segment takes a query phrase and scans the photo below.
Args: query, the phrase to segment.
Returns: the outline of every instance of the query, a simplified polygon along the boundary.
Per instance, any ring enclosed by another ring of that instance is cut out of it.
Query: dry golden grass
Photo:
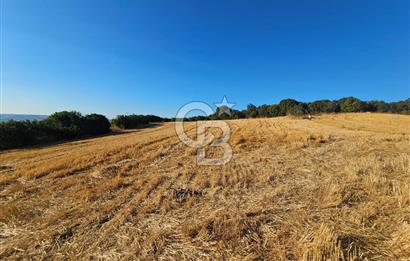
[[[196,166],[196,152],[177,140],[172,122],[159,127],[47,147],[16,150],[0,153],[0,259],[162,259],[218,259],[241,260],[265,259],[278,260],[410,260],[410,182],[409,157],[410,117],[384,114],[343,114],[339,115],[324,115],[313,120],[282,118],[239,120],[229,121],[232,131],[231,143],[235,152],[232,161],[224,166]],[[194,134],[194,123],[188,123],[189,133]],[[218,151],[210,150],[208,155],[218,155]]]

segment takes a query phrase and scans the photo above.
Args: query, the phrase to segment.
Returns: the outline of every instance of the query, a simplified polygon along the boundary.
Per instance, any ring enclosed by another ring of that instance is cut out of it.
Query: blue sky
[[[163,116],[174,116],[181,105],[193,100],[210,103],[219,102],[224,94],[241,109],[251,102],[257,105],[276,103],[285,98],[293,98],[304,101],[327,98],[334,99],[352,95],[365,100],[378,99],[389,101],[409,98],[409,0],[320,0],[244,1],[181,1],[177,0],[117,1],[0,0],[2,4],[2,86],[1,113],[47,114],[63,110],[75,110],[85,113],[96,112],[111,116],[127,113],[156,114]]]

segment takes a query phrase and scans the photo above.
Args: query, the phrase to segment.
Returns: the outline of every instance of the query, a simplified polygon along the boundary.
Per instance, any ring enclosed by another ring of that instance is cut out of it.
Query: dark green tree
[[[330,100],[317,100],[319,101],[315,101],[308,104],[310,114],[311,113],[332,113],[340,111],[339,105],[335,102]]]
[[[81,125],[81,133],[84,135],[98,135],[108,133],[110,130],[111,125],[108,119],[103,115],[92,113],[94,114],[89,114],[83,117],[82,116]]]
[[[257,108],[258,113],[258,117],[271,117],[270,112],[270,105],[262,104],[264,105],[262,105],[258,107]]]
[[[390,112],[395,113],[406,114],[410,114],[410,98],[403,101],[395,102],[393,102],[389,104],[390,108]]]
[[[279,114],[280,116],[284,116],[287,115],[291,108],[296,107],[299,103],[299,102],[293,99],[283,99],[285,100],[281,100],[279,104]]]
[[[119,115],[110,121],[112,125],[123,129],[128,129],[139,128],[147,125],[151,123],[162,122],[163,120],[162,118],[154,115],[140,115],[133,114],[129,115]]]
[[[288,108],[287,115],[300,116],[305,115],[309,112],[308,107],[306,103],[300,103],[298,104]]]
[[[256,106],[252,104],[250,104],[247,106],[246,113],[246,117],[249,118],[256,118],[258,115],[258,110]]]
[[[360,112],[365,111],[366,106],[364,102],[363,102],[357,98],[353,97],[344,97],[346,98],[339,99],[338,102],[341,112]]]
[[[279,105],[273,104],[271,105],[269,105],[268,112],[268,117],[275,117],[280,116],[280,110]]]

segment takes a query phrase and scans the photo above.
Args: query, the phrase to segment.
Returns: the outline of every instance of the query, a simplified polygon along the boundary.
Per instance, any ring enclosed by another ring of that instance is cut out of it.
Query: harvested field
[[[323,115],[312,120],[295,119],[286,117],[227,121],[233,131],[230,142],[234,152],[233,159],[225,166],[197,166],[196,151],[180,142],[175,133],[173,122],[158,127],[128,132],[121,134],[36,148],[13,150],[0,153],[0,259],[34,258],[39,259],[157,259],[161,260],[206,259],[252,260],[257,259],[284,260],[399,260],[410,260],[410,116],[362,113],[357,114]],[[192,135],[195,130],[195,123],[188,123],[187,128]],[[210,150],[208,155],[217,155],[219,151]]]

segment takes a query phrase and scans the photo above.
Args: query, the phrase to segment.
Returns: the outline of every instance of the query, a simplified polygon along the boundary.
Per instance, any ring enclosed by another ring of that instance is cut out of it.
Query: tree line
[[[265,104],[258,106],[251,104],[249,104],[245,110],[238,110],[227,108],[217,108],[214,114],[207,116],[196,116],[187,118],[188,121],[207,120],[230,119],[255,118],[276,117],[289,115],[296,116],[301,116],[310,114],[331,113],[369,112],[396,113],[410,115],[410,98],[406,100],[397,102],[386,102],[377,100],[369,101],[363,101],[354,97],[346,97],[338,100],[319,100],[307,103],[295,100],[296,99],[286,99],[282,100],[277,104],[273,104],[269,105]],[[229,114],[225,113],[229,109]]]
[[[110,121],[103,115],[94,113],[86,115],[73,111],[63,111],[51,114],[47,119],[36,121],[9,121],[0,123],[0,150],[34,145],[105,134],[111,132],[112,127],[123,129],[131,129],[144,127],[151,123],[155,123],[175,120],[152,115],[119,115]],[[306,103],[291,99],[280,100],[279,104],[264,105],[256,106],[250,103],[245,110],[239,110],[219,107],[214,114],[207,116],[197,116],[186,118],[187,121],[208,120],[235,119],[265,117],[275,117],[288,115],[301,116],[308,114],[348,112],[380,112],[389,113],[410,114],[410,99],[403,101],[389,103],[382,101],[362,101],[354,97],[347,97],[337,100],[320,100]],[[227,109],[229,110],[229,114],[225,113]]]
[[[129,129],[140,128],[145,126],[151,123],[154,123],[163,122],[165,119],[155,115],[140,115],[133,114],[129,115],[119,115],[113,119],[111,121],[112,126],[114,126],[123,129]]]
[[[52,142],[89,136],[101,135],[109,132],[111,125],[109,120],[104,115],[96,114],[81,115],[79,112],[71,111],[63,111],[51,114],[48,118],[40,121],[15,121],[13,120],[0,123],[0,149],[8,149]]]
[[[48,118],[38,121],[16,121],[12,120],[0,123],[0,150],[29,146],[34,145],[62,141],[106,134],[111,132],[111,127],[115,127],[123,129],[130,129],[143,127],[151,123],[164,121],[166,119],[153,115],[119,115],[110,121],[103,115],[94,113],[85,115],[75,111],[63,111],[51,114]]]

